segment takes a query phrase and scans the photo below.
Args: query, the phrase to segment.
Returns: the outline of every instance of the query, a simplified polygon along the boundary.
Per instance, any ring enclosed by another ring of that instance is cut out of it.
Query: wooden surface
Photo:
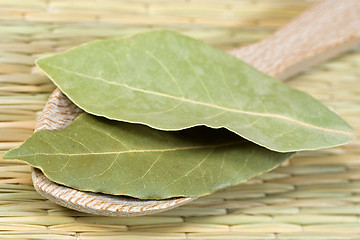
[[[274,171],[240,185],[195,201],[186,205],[157,215],[126,218],[100,217],[81,213],[63,208],[45,199],[33,189],[31,181],[30,167],[19,162],[0,160],[0,239],[117,239],[121,237],[125,239],[360,239],[360,150],[360,140],[346,146],[322,151],[302,153]],[[54,87],[34,66],[34,59],[42,55],[60,51],[90,40],[124,35],[156,27],[165,27],[185,33],[225,50],[244,45],[262,39],[297,15],[313,2],[298,0],[242,0],[208,1],[204,0],[176,1],[153,1],[139,0],[115,5],[110,0],[101,2],[87,0],[75,1],[34,1],[1,0],[0,8],[0,148],[3,152],[19,144],[33,133],[36,118]],[[355,128],[360,130],[360,100],[359,96],[360,74],[360,49],[358,48],[341,57],[316,67],[287,82],[291,86],[307,92],[337,112]]]
[[[329,59],[357,46],[360,42],[360,1],[356,0],[342,1],[340,5],[338,0],[323,0],[303,13],[274,34],[259,42],[236,50],[231,50],[230,53],[245,61],[263,72],[281,79],[286,79],[314,65]]]

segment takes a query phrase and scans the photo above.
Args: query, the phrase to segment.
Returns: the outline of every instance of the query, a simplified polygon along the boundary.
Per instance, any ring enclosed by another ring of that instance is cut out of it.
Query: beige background
[[[19,162],[0,160],[0,231],[1,239],[122,239],[200,239],[360,239],[360,140],[346,146],[322,151],[302,153],[279,168],[244,184],[205,197],[177,209],[151,216],[128,218],[97,217],[80,213],[63,208],[41,197],[32,187],[29,167]],[[180,1],[160,0],[155,1],[139,0],[132,1],[58,0],[0,0],[0,157],[8,149],[17,146],[32,134],[36,119],[54,86],[34,66],[34,59],[45,54],[62,51],[70,47],[96,39],[121,36],[150,29],[161,28],[173,29],[203,40],[212,45],[225,50],[260,40],[282,26],[314,2],[299,0],[187,0]],[[354,127],[360,131],[360,47],[348,53],[309,70],[287,82],[291,86],[303,90],[318,99],[338,113]]]

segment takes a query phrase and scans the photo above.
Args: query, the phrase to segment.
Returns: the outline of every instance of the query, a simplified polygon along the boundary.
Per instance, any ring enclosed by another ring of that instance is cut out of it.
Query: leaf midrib
[[[139,88],[133,87],[123,83],[113,82],[100,77],[93,77],[93,76],[68,70],[61,67],[51,65],[50,67],[69,73],[74,74],[79,76],[102,81],[108,84],[124,87],[134,91],[155,95],[168,98],[175,99],[180,101],[187,102],[192,104],[205,106],[231,112],[254,116],[272,118],[276,118],[291,122],[306,127],[330,133],[337,134],[346,135],[354,137],[356,136],[356,133],[345,131],[328,128],[322,127],[308,123],[289,117],[281,115],[270,113],[253,112],[249,111],[242,110],[230,108],[214,104],[202,102],[182,97],[179,97],[167,94]],[[52,78],[51,76],[48,77]]]
[[[243,139],[242,141],[238,141],[219,144],[207,145],[192,146],[184,147],[171,148],[161,149],[138,149],[122,151],[104,152],[99,152],[77,153],[58,153],[60,152],[54,153],[38,153],[22,155],[17,156],[17,157],[21,157],[40,156],[38,155],[47,156],[82,156],[103,155],[117,155],[129,153],[139,153],[160,152],[166,152],[181,151],[188,150],[205,149],[209,148],[210,149],[217,148],[226,147],[239,144],[246,143]]]

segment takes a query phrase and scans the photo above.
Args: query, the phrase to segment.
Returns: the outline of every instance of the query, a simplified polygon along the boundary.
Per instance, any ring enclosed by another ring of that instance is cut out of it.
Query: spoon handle
[[[348,0],[344,1],[332,0],[324,0],[303,13],[288,24],[267,38],[257,43],[237,49],[229,51],[229,53],[243,60],[263,72],[282,80],[286,79],[304,70],[309,67],[329,59],[354,47],[360,42],[360,0]]]

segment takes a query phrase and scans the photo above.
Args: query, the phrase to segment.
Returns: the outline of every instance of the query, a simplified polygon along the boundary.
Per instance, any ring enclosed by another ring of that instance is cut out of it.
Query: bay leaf
[[[161,199],[179,196],[194,197],[206,195],[220,189],[237,184],[274,168],[293,155],[293,153],[281,153],[272,151],[248,141],[225,129],[213,129],[205,127],[200,127],[179,131],[158,131],[143,125],[126,123],[93,116],[85,113],[81,115],[63,130],[54,131],[46,130],[40,130],[27,140],[19,147],[11,150],[4,155],[4,159],[18,159],[24,161],[37,168],[41,169],[48,178],[55,182],[81,190],[106,193],[116,195],[125,195],[143,199]]]
[[[224,127],[255,143],[275,151],[285,152],[326,148],[347,143],[356,137],[355,130],[334,113],[313,98],[302,92],[290,88],[275,79],[260,72],[238,59],[199,41],[171,31],[152,31],[124,38],[97,41],[80,46],[60,54],[39,59],[36,63],[72,101],[86,112],[111,119],[143,124],[159,130],[179,130],[200,125],[216,128]]]

